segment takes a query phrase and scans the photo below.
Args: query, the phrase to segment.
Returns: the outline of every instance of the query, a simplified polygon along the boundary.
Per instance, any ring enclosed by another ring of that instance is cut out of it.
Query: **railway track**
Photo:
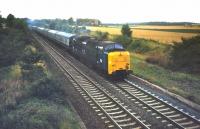
[[[162,123],[164,123],[171,128],[181,128],[196,129],[200,128],[200,122],[192,116],[175,107],[157,96],[143,89],[129,80],[124,80],[124,82],[119,82],[115,84],[111,82],[107,82],[113,84],[113,88],[114,88],[125,96],[131,101],[135,104],[139,105],[142,108],[148,112],[151,112],[152,115]],[[83,82],[79,81],[86,86],[78,85],[80,83],[75,81],[72,77],[67,74],[68,78],[71,78],[71,82],[74,84],[76,89],[82,94],[85,99],[105,122],[108,126],[108,127],[119,128],[124,128],[124,126],[118,126],[116,120],[112,119],[112,115],[110,116],[106,112],[106,108],[102,108],[102,105],[108,104],[110,103],[102,103],[101,99],[104,99],[109,102],[112,104],[107,106],[108,110],[115,108],[115,104],[116,103],[112,102],[112,99],[116,101],[122,108],[125,107],[120,101],[108,92],[96,82],[92,81],[91,80],[90,78],[82,73],[79,73],[86,77],[84,77],[84,79],[80,77],[80,78],[76,80],[83,80]],[[136,120],[134,119],[129,119],[129,117],[124,117],[122,121],[121,122],[124,120]],[[59,65],[58,61],[57,60],[57,64],[65,73],[65,69]],[[89,92],[91,88],[95,92]],[[123,109],[127,110],[131,114],[130,110],[128,110],[125,108]],[[136,125],[140,128],[146,128],[144,127],[143,127]],[[127,128],[132,128],[132,126],[127,126]],[[98,97],[100,97],[100,102],[98,101]],[[89,81],[91,83],[88,83],[85,79]],[[106,92],[100,94],[101,91]],[[150,125],[145,127],[150,128]],[[132,115],[137,115],[134,113],[132,113]],[[112,121],[116,121],[113,124]],[[139,118],[138,116],[134,118]],[[71,76],[75,76],[77,75],[73,75]],[[95,100],[95,96],[96,94],[96,98]],[[115,117],[113,118],[117,118],[119,117]],[[75,69],[77,69],[76,66]]]
[[[84,98],[95,111],[104,121],[107,126],[107,127],[111,128],[128,129],[132,128],[143,129],[149,129],[150,125],[144,122],[137,117],[136,114],[129,109],[127,109],[125,105],[117,98],[111,94],[104,88],[98,83],[93,80],[82,72],[68,60],[66,60],[63,56],[47,43],[43,40],[37,36],[36,35],[34,36],[37,40],[44,48],[50,55],[57,65],[64,73],[67,77],[72,83],[75,88]]]
[[[179,109],[161,98],[157,96],[146,90],[145,90],[129,80],[125,79],[124,82],[116,83],[116,84],[120,90],[122,90],[127,96],[130,99],[136,103],[140,104],[140,105],[142,108],[152,112],[152,113],[156,115],[154,116],[161,120],[161,122],[169,122],[174,126],[172,127],[183,129],[187,128],[188,129],[199,129],[200,127],[200,121],[193,116],[190,115]]]

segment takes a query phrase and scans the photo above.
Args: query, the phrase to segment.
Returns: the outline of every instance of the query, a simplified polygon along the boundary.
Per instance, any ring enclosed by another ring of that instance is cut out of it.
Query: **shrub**
[[[127,36],[123,36],[119,35],[121,36],[115,36],[113,40],[116,42],[122,43],[125,48],[126,48],[131,44],[132,40],[133,39]]]
[[[45,59],[45,54],[44,54],[40,52],[34,52],[36,53],[30,52],[32,53],[28,52],[25,52],[21,60],[25,63],[29,64],[33,64],[39,62],[41,60]]]
[[[45,69],[42,67],[36,65],[23,63],[24,64],[20,64],[22,65],[22,70],[23,80],[30,81],[28,82],[33,82],[39,79],[38,78],[40,78],[40,79],[46,77],[48,73],[47,73],[46,69]]]
[[[168,67],[170,65],[170,61],[169,57],[167,53],[151,53],[146,59],[146,60],[148,63],[157,64],[164,67]]]
[[[23,49],[24,49],[26,43],[26,39],[27,35],[22,32],[18,30],[10,29],[11,30],[7,30],[1,33],[0,36],[1,41],[0,44],[0,67],[3,67],[11,65],[15,63],[15,61],[21,57]]]
[[[96,31],[95,33],[95,37],[99,40],[107,40],[109,35],[109,33],[107,32]]]
[[[175,69],[182,70],[194,73],[200,73],[200,36],[197,36],[190,39],[182,39],[182,43],[175,43],[173,47],[173,49],[171,53],[171,60],[172,58],[173,65],[172,65]]]
[[[33,83],[29,89],[29,92],[31,96],[36,97],[42,99],[46,99],[51,100],[56,102],[61,103],[65,100],[64,97],[64,90],[61,85],[58,81],[52,78],[48,77],[41,79]]]
[[[55,105],[55,104],[51,102],[46,100],[32,99],[30,100],[28,100],[20,104],[16,107],[16,110],[14,110],[3,116],[0,120],[1,125],[1,129],[59,129],[62,124],[63,126],[63,123],[68,123],[66,128],[70,128],[73,126],[74,128],[74,125],[70,125],[69,122],[73,123],[77,125],[77,121],[76,123],[75,120],[72,114],[69,110],[64,107],[60,105]]]
[[[141,53],[150,52],[148,51],[152,50],[149,43],[144,40],[138,39],[134,40],[133,39],[133,43],[132,41],[131,43],[128,47],[129,50],[132,51],[136,52],[137,53]]]

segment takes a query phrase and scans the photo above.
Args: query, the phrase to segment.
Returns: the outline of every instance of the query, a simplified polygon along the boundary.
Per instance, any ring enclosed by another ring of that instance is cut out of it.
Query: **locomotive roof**
[[[98,47],[103,47],[104,50],[107,51],[115,49],[119,49],[124,50],[124,49],[121,43],[114,42],[110,41],[101,41],[99,42],[98,43]]]
[[[99,40],[98,45],[100,45],[104,47],[111,45],[117,44],[121,44],[122,43],[118,43],[110,41],[100,41]]]

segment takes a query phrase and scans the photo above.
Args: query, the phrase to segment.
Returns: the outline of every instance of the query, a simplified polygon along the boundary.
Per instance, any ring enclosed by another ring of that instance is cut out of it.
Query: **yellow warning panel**
[[[108,74],[110,75],[114,73],[114,72],[121,71],[125,71],[130,70],[130,55],[128,51],[119,51],[115,52],[110,52],[108,55]]]

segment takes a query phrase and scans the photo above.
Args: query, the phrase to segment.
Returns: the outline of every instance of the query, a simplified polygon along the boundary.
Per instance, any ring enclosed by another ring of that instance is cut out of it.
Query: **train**
[[[83,36],[64,32],[35,26],[32,26],[32,28],[35,32],[52,40],[66,48],[68,52],[69,52],[80,60],[87,64],[104,73],[109,76],[125,77],[131,73],[132,73],[131,67],[130,64],[130,53],[124,49],[124,48],[121,43],[118,43],[110,41],[101,41],[94,38],[90,36]]]

